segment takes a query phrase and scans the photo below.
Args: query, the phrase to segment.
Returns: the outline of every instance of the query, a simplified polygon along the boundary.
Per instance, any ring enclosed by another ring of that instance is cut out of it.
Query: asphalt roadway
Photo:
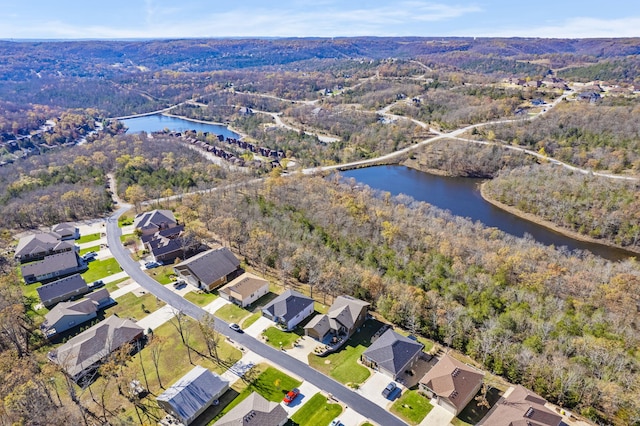
[[[244,347],[268,360],[272,363],[294,374],[318,387],[363,416],[385,426],[406,425],[406,423],[376,404],[351,390],[340,383],[281,351],[275,349],[244,333],[240,333],[230,330],[226,322],[216,317],[216,329],[221,333]],[[118,226],[118,218],[130,207],[122,207],[107,219],[106,229],[108,245],[113,255],[125,272],[142,287],[177,310],[197,320],[210,313],[169,290],[143,272],[138,263],[132,259],[129,252],[120,242],[121,230]]]

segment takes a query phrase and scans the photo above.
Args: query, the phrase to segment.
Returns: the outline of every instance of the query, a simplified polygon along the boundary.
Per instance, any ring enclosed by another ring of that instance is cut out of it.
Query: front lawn
[[[268,400],[275,402],[280,402],[289,390],[301,386],[301,382],[287,375],[274,367],[266,366],[266,364],[261,364],[252,368],[252,373],[258,374],[255,380],[248,384],[242,380],[238,380],[231,388],[238,393],[237,397],[219,412],[214,420],[221,417],[245,399],[254,391],[258,393]]]
[[[123,244],[124,243],[129,239],[136,239],[135,235],[131,233],[132,234],[125,234],[120,236],[120,240]]]
[[[157,281],[162,284],[168,284],[176,281],[176,276],[172,266],[162,266],[160,267],[154,268],[146,270],[145,271],[148,275]]]
[[[259,311],[244,319],[242,323],[240,324],[243,329],[247,328],[253,324],[262,316],[262,313],[263,312]]]
[[[394,414],[396,414],[413,425],[419,424],[433,408],[428,399],[417,391],[413,390],[406,390],[402,396],[393,403],[391,410]]]
[[[293,347],[293,343],[300,337],[293,332],[286,332],[277,327],[273,326],[264,330],[263,335],[265,335],[267,339],[266,342],[273,347],[279,349],[282,345],[285,349],[289,349]]]
[[[120,288],[118,284],[131,279],[129,277],[125,277],[120,279],[119,279],[112,282],[106,283],[105,288],[111,293],[116,290]]]
[[[326,397],[320,393],[317,393],[306,402],[291,418],[292,421],[301,426],[326,426],[336,417],[342,413],[342,407],[338,404],[332,403],[328,403]]]
[[[187,300],[201,307],[207,305],[219,297],[213,293],[209,293],[198,290],[184,294],[184,298]]]
[[[141,319],[165,305],[165,303],[156,298],[153,294],[148,293],[140,297],[131,292],[123,295],[116,300],[118,303],[110,307],[105,310],[105,316],[116,314],[122,318],[135,318],[137,321]]]
[[[228,303],[230,304],[226,304],[215,312],[215,316],[219,317],[227,322],[236,323],[240,323],[245,317],[249,316],[250,312],[232,303]]]
[[[75,244],[81,244],[93,241],[95,241],[101,238],[101,234],[99,233],[94,233],[92,234],[82,235],[79,239],[75,240]]]
[[[87,283],[95,281],[120,272],[122,271],[119,264],[115,258],[110,258],[102,260],[96,260],[88,263],[88,270],[82,274],[81,274]]]
[[[310,365],[316,369],[344,384],[351,383],[363,383],[370,375],[370,370],[364,366],[358,363],[361,355],[371,344],[371,338],[375,333],[382,326],[381,322],[374,319],[370,319],[365,322],[360,331],[355,333],[340,350],[325,357],[320,357],[311,353],[308,358]]]
[[[82,248],[79,252],[80,257],[81,256],[89,252],[96,252],[100,250],[100,246],[98,245],[99,246],[94,246],[83,249]]]

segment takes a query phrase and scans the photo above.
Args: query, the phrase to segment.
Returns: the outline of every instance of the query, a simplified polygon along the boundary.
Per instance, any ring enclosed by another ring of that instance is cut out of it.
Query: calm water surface
[[[152,115],[120,120],[128,127],[128,133],[132,133],[145,132],[149,133],[159,131],[166,129],[182,132],[188,130],[192,130],[212,133],[217,135],[221,134],[225,137],[229,137],[238,139],[241,136],[230,130],[226,127],[222,125],[209,124],[186,120],[181,118],[165,116],[160,114]]]
[[[636,255],[630,252],[597,244],[580,241],[563,235],[536,224],[513,215],[486,202],[480,195],[479,186],[482,179],[441,177],[422,172],[403,166],[379,166],[340,172],[343,176],[352,178],[372,188],[389,192],[394,195],[405,194],[448,211],[455,215],[469,218],[474,221],[479,221],[490,227],[495,227],[509,234],[520,237],[529,234],[536,240],[544,244],[558,247],[565,246],[570,250],[587,250],[606,259],[619,260]]]

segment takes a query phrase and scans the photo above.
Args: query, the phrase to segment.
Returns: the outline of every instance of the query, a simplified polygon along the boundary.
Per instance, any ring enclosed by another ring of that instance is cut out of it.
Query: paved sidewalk
[[[115,274],[113,274],[102,279],[105,283],[110,283],[119,280],[123,278],[128,278],[128,274],[126,272],[122,271]]]
[[[81,250],[84,249],[92,247],[99,246],[103,244],[107,244],[107,240],[106,236],[105,236],[95,240],[78,244],[76,244]]]
[[[168,321],[174,316],[174,309],[170,305],[166,305],[155,311],[138,321],[136,323],[146,331],[150,328],[154,330]]]

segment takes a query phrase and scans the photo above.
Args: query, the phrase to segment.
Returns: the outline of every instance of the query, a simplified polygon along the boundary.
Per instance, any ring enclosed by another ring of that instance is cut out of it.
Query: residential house
[[[67,252],[72,252],[76,250],[75,245],[71,242],[59,240],[56,234],[50,233],[39,233],[20,238],[19,242],[15,250],[14,257],[21,263],[29,262],[37,260],[41,260],[50,255]]]
[[[84,298],[79,300],[59,303],[48,312],[45,316],[45,320],[41,327],[44,334],[48,337],[61,333],[74,327],[87,322],[97,317],[98,310],[109,304],[112,300],[107,289],[103,289],[89,294]]]
[[[229,388],[229,382],[225,379],[205,368],[200,366],[195,366],[194,368],[156,398],[159,406],[186,425],[191,423],[210,406],[213,402],[221,397]]]
[[[478,424],[480,426],[502,426],[521,425],[544,426],[558,426],[562,424],[562,417],[545,406],[546,402],[543,398],[520,385],[510,388],[504,395]]]
[[[175,227],[163,229],[152,234],[144,235],[141,237],[144,247],[153,257],[154,261],[166,264],[171,264],[176,258],[187,259],[189,252],[193,253],[201,243],[198,241],[189,241],[184,236],[184,225],[179,225]]]
[[[322,342],[329,337],[336,338],[341,337],[348,338],[365,322],[370,304],[361,300],[353,298],[349,296],[338,296],[329,309],[328,313],[324,315],[318,315],[311,320],[305,328],[305,334]]]
[[[367,348],[361,357],[361,361],[366,365],[387,375],[395,380],[407,370],[410,370],[422,354],[423,344],[394,332],[392,329],[388,329]]]
[[[217,426],[282,426],[288,421],[287,411],[278,403],[269,401],[254,391],[246,398],[222,417],[214,424]]]
[[[89,291],[87,284],[81,275],[76,274],[52,282],[41,286],[36,289],[41,300],[44,306],[49,307],[59,302],[65,301],[75,297],[83,295]]]
[[[587,91],[578,94],[577,99],[579,101],[587,101],[591,103],[596,103],[601,97],[600,93],[599,93],[595,91]]]
[[[446,409],[456,415],[461,412],[476,394],[482,385],[483,377],[482,373],[450,356],[445,354],[432,369],[428,371],[420,381],[419,386],[422,391],[426,392],[429,398],[436,399],[438,405]]]
[[[308,317],[314,312],[314,300],[294,290],[289,289],[284,292],[262,308],[262,315],[281,325],[287,330],[292,330],[301,322]]]
[[[529,80],[531,81],[527,81],[522,85],[525,87],[531,87],[538,88],[542,86],[542,82],[539,80]]]
[[[21,273],[26,283],[32,283],[73,274],[83,270],[86,266],[79,258],[75,251],[68,251],[47,256],[44,259],[21,265]]]
[[[74,224],[66,222],[67,223],[62,223],[54,225],[51,233],[55,235],[59,240],[74,240],[79,238],[80,236],[79,230]]]
[[[223,298],[236,304],[242,307],[246,307],[268,293],[269,291],[269,282],[250,273],[245,273],[224,286],[218,290],[219,295]]]
[[[61,366],[70,377],[76,381],[82,378],[97,368],[100,363],[104,360],[114,351],[126,344],[135,342],[143,337],[144,330],[129,319],[123,319],[113,315],[79,334],[48,354],[49,360]]]
[[[180,263],[173,268],[177,275],[188,283],[198,288],[209,291],[213,290],[233,279],[238,274],[240,263],[229,249],[223,248],[208,250]]]
[[[154,210],[136,215],[134,219],[134,229],[139,230],[142,235],[148,235],[153,234],[161,230],[171,228],[177,226],[177,222],[173,213],[169,210],[162,210],[156,209]]]

